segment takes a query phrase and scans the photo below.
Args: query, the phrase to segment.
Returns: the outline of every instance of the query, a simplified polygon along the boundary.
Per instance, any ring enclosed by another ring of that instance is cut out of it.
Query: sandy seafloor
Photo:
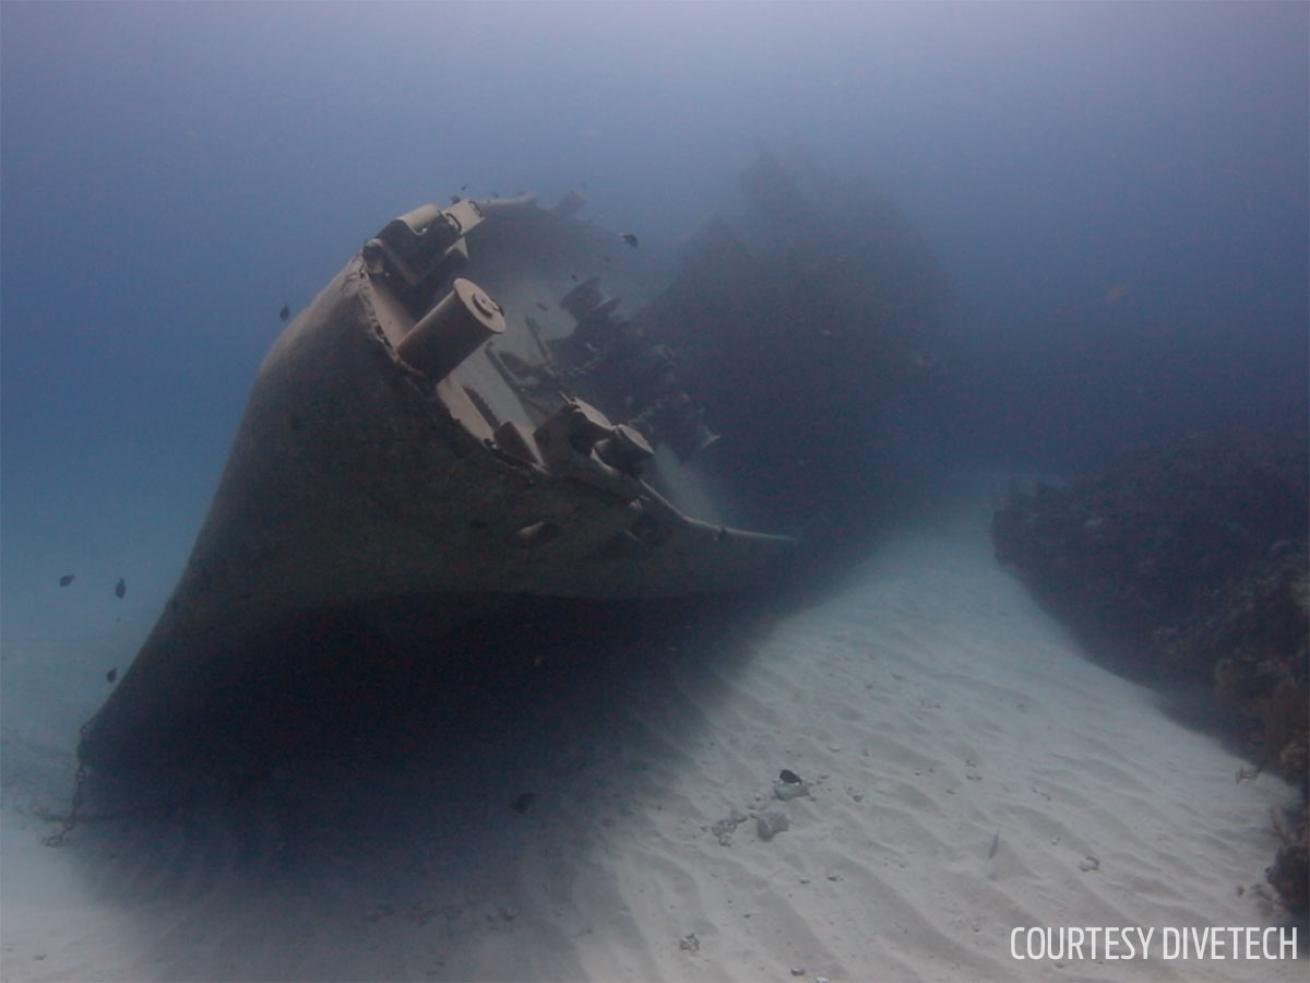
[[[4,980],[313,980],[388,979],[795,980],[947,979],[1304,979],[1304,962],[1013,962],[1007,953],[1010,928],[1030,925],[1213,926],[1277,924],[1262,878],[1277,846],[1269,814],[1294,794],[1273,776],[1237,784],[1240,758],[1162,713],[1153,694],[1087,661],[1071,638],[991,556],[986,495],[969,492],[893,532],[832,595],[735,640],[685,640],[658,653],[614,653],[613,667],[569,701],[516,713],[436,749],[398,748],[391,767],[358,763],[315,774],[291,774],[250,808],[174,826],[77,831],[60,850],[40,844],[50,829],[32,810],[58,806],[71,778],[74,730],[104,693],[85,684],[87,662],[124,661],[153,616],[146,603],[117,632],[81,643],[75,674],[65,640],[7,636],[4,657],[4,803],[0,927]],[[743,815],[778,809],[791,825],[766,843],[748,818],[721,843],[712,826],[736,811]],[[777,802],[771,789],[781,767],[812,781],[812,796]],[[521,813],[508,806],[525,791],[535,796]]]

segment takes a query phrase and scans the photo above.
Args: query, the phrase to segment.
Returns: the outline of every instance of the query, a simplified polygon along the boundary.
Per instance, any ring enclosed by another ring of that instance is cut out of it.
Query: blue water
[[[641,233],[644,249],[666,253],[710,211],[737,208],[736,174],[761,146],[802,150],[834,173],[865,178],[902,208],[946,268],[956,300],[948,328],[952,370],[943,414],[948,452],[987,464],[1063,469],[1097,461],[1127,445],[1222,421],[1296,436],[1307,418],[1307,7],[1293,4],[879,6],[59,4],[3,5],[3,421],[3,602],[6,631],[58,621],[68,598],[52,588],[64,572],[106,618],[116,577],[129,576],[129,602],[157,603],[176,574],[215,480],[258,361],[279,330],[278,308],[303,305],[359,243],[396,212],[453,193],[536,191],[546,199],[585,184],[591,219]]]
[[[710,211],[737,207],[736,175],[760,146],[804,151],[834,173],[865,178],[899,205],[942,262],[953,287],[947,447],[982,463],[1061,468],[1092,462],[1133,443],[1223,421],[1295,435],[1307,414],[1307,7],[1287,4],[858,6],[7,4],[3,8],[3,594],[6,629],[55,618],[68,599],[51,588],[63,572],[109,613],[116,577],[129,574],[129,600],[167,590],[209,496],[258,361],[279,330],[278,308],[303,305],[359,243],[396,212],[453,193],[536,191],[548,199],[585,183],[591,219],[641,233],[644,249],[666,253]]]
[[[664,261],[709,214],[746,212],[736,178],[763,147],[869,185],[896,205],[942,265],[953,297],[938,339],[943,381],[907,431],[934,454],[937,467],[1060,472],[1097,467],[1122,450],[1203,427],[1240,423],[1280,442],[1304,443],[1310,410],[1310,5],[1287,3],[1107,4],[178,4],[0,3],[0,652],[28,688],[7,690],[5,705],[70,761],[76,725],[104,698],[106,669],[124,669],[173,587],[215,486],[257,367],[281,329],[280,307],[299,310],[384,222],[424,201],[531,190],[548,203],[570,189],[584,190],[589,220],[640,235],[642,252]]]

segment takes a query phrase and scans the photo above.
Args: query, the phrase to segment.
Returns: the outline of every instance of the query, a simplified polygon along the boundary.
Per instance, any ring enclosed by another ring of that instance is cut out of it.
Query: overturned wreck
[[[776,259],[750,259],[720,223],[713,224],[672,285],[660,285],[630,244],[576,217],[581,201],[572,194],[552,210],[527,197],[423,205],[387,224],[288,325],[261,367],[212,504],[177,589],[129,670],[83,732],[79,757],[92,774],[131,777],[211,759],[234,734],[233,709],[261,688],[284,687],[320,667],[322,630],[345,612],[408,632],[420,621],[428,639],[523,595],[604,600],[665,598],[744,589],[770,575],[797,545],[791,536],[735,528],[722,520],[697,463],[726,446],[729,463],[760,441],[742,374],[766,371],[755,391],[811,405],[828,383],[767,376],[816,348],[804,310],[814,310],[814,271],[796,280],[809,299],[790,298],[787,281],[768,278]],[[840,306],[820,305],[822,362],[872,381],[902,375],[907,354],[878,347],[874,325],[854,323]],[[731,490],[744,493],[763,480],[791,481],[779,460],[822,459],[823,435],[801,429],[763,437],[771,449]],[[848,420],[868,404],[837,389],[817,418]],[[788,266],[802,248],[813,266],[829,246],[813,221],[803,242],[789,243]],[[778,166],[764,161],[751,180],[786,198],[789,185]],[[835,326],[864,362],[856,366],[832,351]],[[787,329],[759,335],[762,302]],[[753,328],[766,359],[752,363],[746,337]],[[740,292],[768,282],[771,295],[744,299]],[[637,314],[621,314],[622,297],[636,298]]]

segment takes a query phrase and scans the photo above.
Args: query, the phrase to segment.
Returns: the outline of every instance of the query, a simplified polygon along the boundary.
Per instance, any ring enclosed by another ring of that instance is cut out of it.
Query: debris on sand
[[[780,801],[789,801],[793,799],[810,795],[809,785],[803,781],[799,782],[775,781],[773,785],[773,795]]]
[[[773,839],[776,834],[789,829],[791,825],[786,815],[778,811],[770,811],[756,816],[757,834],[761,840],[767,842]]]
[[[730,812],[729,816],[714,823],[711,829],[721,846],[727,846],[731,845],[732,836],[738,826],[746,821],[748,817],[740,812],[734,807]]]
[[[779,773],[779,779],[773,783],[773,794],[780,801],[786,801],[805,796],[809,796],[810,792],[809,784],[793,771],[784,767]]]

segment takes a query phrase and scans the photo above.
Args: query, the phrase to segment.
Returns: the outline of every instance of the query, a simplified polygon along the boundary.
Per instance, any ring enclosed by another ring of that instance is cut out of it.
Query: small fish
[[[991,843],[988,855],[989,860],[994,858],[998,851],[1000,842],[999,828],[995,834]]]
[[[511,804],[511,808],[515,811],[521,814],[525,814],[536,798],[535,793],[525,792],[516,797]]]
[[[460,185],[460,190],[461,192],[466,191],[468,187],[467,183]]]
[[[536,307],[542,311],[545,312],[549,310],[548,305],[540,302],[536,302]]]
[[[626,244],[632,248],[637,248],[639,244],[638,237],[632,233],[629,232],[620,234],[620,237]]]
[[[459,203],[463,198],[458,194],[454,194],[450,196],[450,201],[451,205]]]
[[[290,309],[288,304],[284,304],[279,311],[279,316],[282,322],[288,322],[290,315]]]
[[[124,578],[120,578],[117,583],[114,590],[115,596],[121,600],[126,595],[126,583]]]
[[[570,278],[571,276],[572,281],[577,282],[579,278],[577,274],[575,273],[570,273]]]
[[[60,587],[66,587],[70,585],[75,578],[75,574],[67,574],[60,577],[58,582]]]
[[[789,769],[782,769],[779,775],[781,781],[788,784],[803,784],[802,779],[794,772]]]
[[[115,682],[118,676],[117,667],[110,669],[106,674],[106,681],[111,684]]]

